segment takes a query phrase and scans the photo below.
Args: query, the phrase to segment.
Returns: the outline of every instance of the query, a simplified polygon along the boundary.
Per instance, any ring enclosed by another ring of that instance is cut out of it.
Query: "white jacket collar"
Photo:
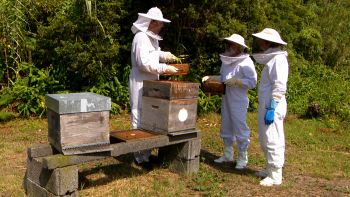
[[[156,34],[151,31],[147,30],[145,33],[149,36],[157,40],[163,40],[163,39],[160,35]]]
[[[235,64],[243,61],[247,58],[249,58],[249,55],[245,53],[241,53],[235,57],[226,56],[225,54],[220,54],[220,58],[223,63],[228,65],[231,64]]]
[[[262,53],[260,53],[252,54],[252,55],[256,61],[260,64],[266,65],[267,63],[277,55],[285,55],[287,58],[288,54],[287,52],[282,50],[281,47],[277,47],[275,48],[270,48]]]

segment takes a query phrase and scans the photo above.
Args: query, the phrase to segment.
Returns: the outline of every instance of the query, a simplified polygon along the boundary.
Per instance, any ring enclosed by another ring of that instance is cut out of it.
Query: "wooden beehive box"
[[[146,130],[166,135],[171,132],[173,132],[191,129],[195,129],[196,124],[199,84],[197,83],[180,81],[167,81],[145,80],[143,90],[142,106],[141,127]]]
[[[225,94],[226,86],[223,82],[211,81],[205,81],[204,84],[204,91],[205,93],[220,94]]]
[[[65,155],[69,155],[107,151],[111,150],[110,146],[109,131],[109,112],[111,108],[111,100],[110,98],[93,93],[72,93],[68,94],[47,94],[45,97],[45,103],[48,109],[48,140],[55,148]]]
[[[181,99],[197,99],[198,97],[199,85],[198,83],[182,81],[157,80],[144,80],[143,85],[143,96],[151,97],[170,100]]]

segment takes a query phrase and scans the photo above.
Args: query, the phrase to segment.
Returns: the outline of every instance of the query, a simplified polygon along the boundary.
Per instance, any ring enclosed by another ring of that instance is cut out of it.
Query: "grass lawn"
[[[326,123],[312,119],[302,119],[294,115],[288,115],[285,121],[286,151],[286,161],[283,171],[283,182],[281,186],[263,187],[259,185],[260,178],[254,176],[255,171],[264,169],[266,161],[260,148],[256,113],[248,113],[247,122],[251,130],[251,143],[248,151],[249,163],[245,170],[239,171],[234,169],[235,163],[220,165],[216,164],[212,161],[219,157],[224,147],[222,140],[219,134],[221,121],[219,114],[210,114],[197,118],[197,129],[202,130],[201,159],[199,173],[195,175],[180,175],[169,172],[167,168],[162,165],[157,166],[153,171],[146,171],[133,163],[133,155],[129,154],[113,158],[79,164],[79,196],[226,196],[350,196],[350,126],[340,125],[337,130],[328,128]],[[21,189],[23,179],[26,169],[27,147],[40,144],[48,143],[47,136],[47,119],[16,119],[6,122],[0,122],[0,151],[1,155],[0,164],[0,196],[25,196],[25,190]],[[130,113],[118,116],[112,116],[110,120],[110,127],[111,131],[131,129]]]

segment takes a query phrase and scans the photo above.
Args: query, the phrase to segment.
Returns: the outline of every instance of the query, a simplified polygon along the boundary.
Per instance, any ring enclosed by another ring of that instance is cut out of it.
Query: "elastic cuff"
[[[282,94],[278,93],[272,93],[271,98],[272,99],[278,102],[280,101],[283,96]]]
[[[271,110],[275,110],[275,109],[277,106],[279,102],[272,99],[271,99],[269,108],[267,109]]]

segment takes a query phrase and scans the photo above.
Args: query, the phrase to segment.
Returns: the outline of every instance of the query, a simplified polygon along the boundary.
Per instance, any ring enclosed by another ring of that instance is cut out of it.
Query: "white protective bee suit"
[[[277,184],[281,184],[282,178],[282,170],[285,160],[284,156],[285,150],[285,140],[283,122],[287,112],[287,104],[285,96],[287,89],[287,84],[289,68],[287,58],[288,52],[281,50],[281,47],[267,49],[265,52],[258,54],[253,54],[254,59],[260,64],[265,65],[261,73],[261,77],[259,87],[259,98],[258,121],[260,144],[262,150],[267,160],[267,170],[259,172],[265,174],[261,177],[267,177],[268,175],[267,171],[270,170],[270,176],[276,181],[270,181],[270,183]],[[280,98],[279,102],[275,110],[275,115],[274,122],[267,126],[264,119],[266,112],[269,107],[271,99],[273,99],[274,95]],[[270,186],[268,181],[262,185]]]
[[[133,24],[132,31],[135,35],[132,43],[131,54],[132,67],[129,79],[129,96],[131,108],[131,119],[132,125],[134,129],[141,129],[141,116],[142,98],[143,80],[159,80],[159,74],[164,73],[168,67],[165,63],[159,63],[162,62],[167,62],[167,55],[171,54],[170,52],[166,52],[162,51],[158,44],[158,40],[163,39],[158,35],[153,33],[148,30],[148,27],[152,19],[158,19],[147,15],[148,14],[153,11],[160,15],[159,17],[162,21],[167,22],[171,22],[168,20],[162,18],[161,11],[157,8],[151,8],[147,14],[139,14],[138,20]],[[148,158],[151,154],[151,150],[145,150],[134,153],[136,160],[140,163],[144,161],[148,162]]]
[[[255,70],[254,64],[249,55],[245,53],[242,53],[235,57],[232,57],[221,55],[220,56],[222,63],[219,79],[220,82],[224,82],[228,79],[235,78],[239,79],[243,79],[243,85],[230,87],[226,86],[226,90],[225,95],[222,96],[221,117],[221,126],[220,135],[223,139],[226,147],[232,147],[234,142],[237,140],[236,148],[240,151],[247,151],[250,141],[248,138],[250,137],[250,130],[246,123],[247,108],[249,104],[249,100],[247,96],[248,89],[256,88],[257,82],[257,74]]]

